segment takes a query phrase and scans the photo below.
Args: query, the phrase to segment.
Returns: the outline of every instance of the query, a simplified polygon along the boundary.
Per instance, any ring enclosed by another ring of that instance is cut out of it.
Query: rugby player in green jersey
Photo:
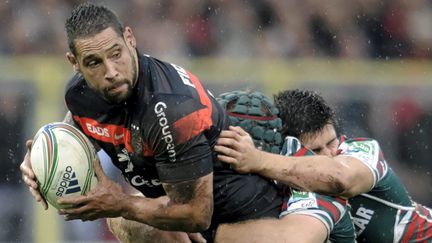
[[[261,236],[265,237],[267,242],[268,235],[278,231],[293,231],[288,238],[282,238],[283,242],[322,242],[327,241],[345,243],[356,241],[353,224],[350,218],[349,209],[346,199],[310,192],[304,192],[280,185],[281,194],[284,198],[280,218],[280,222],[260,220],[237,224],[230,224],[230,229],[222,228],[223,235],[219,232],[217,239],[221,242],[264,242]],[[274,153],[279,153],[282,142],[280,131],[282,124],[281,119],[277,117],[278,110],[268,97],[259,92],[233,91],[219,95],[218,101],[226,110],[232,125],[238,125],[251,134],[254,144],[261,150]],[[292,142],[282,147],[282,153],[293,156],[314,155],[298,143]],[[239,240],[238,235],[244,236]]]
[[[222,133],[215,150],[223,154],[218,157],[240,172],[247,173],[257,173],[298,189],[349,198],[352,217],[356,230],[358,242],[432,242],[432,210],[413,202],[399,178],[388,165],[378,142],[371,138],[338,139],[337,124],[333,110],[320,95],[314,92],[305,90],[288,90],[275,95],[275,103],[278,108],[283,122],[282,135],[287,137],[285,146],[299,139],[302,144],[317,155],[300,157],[289,157],[263,152],[254,147],[250,137],[245,131],[238,127],[233,127]]]

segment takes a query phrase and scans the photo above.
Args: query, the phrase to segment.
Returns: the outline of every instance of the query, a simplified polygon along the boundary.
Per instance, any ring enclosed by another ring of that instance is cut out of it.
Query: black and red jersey
[[[91,138],[103,149],[108,153],[116,166],[121,169],[124,175],[131,184],[147,196],[156,197],[164,194],[160,182],[173,183],[195,179],[210,173],[213,169],[211,154],[211,147],[215,141],[221,129],[226,127],[227,123],[226,117],[217,102],[201,84],[195,76],[186,70],[173,64],[168,64],[147,56],[140,55],[139,62],[140,67],[139,77],[132,94],[128,100],[121,104],[110,104],[89,88],[82,76],[78,74],[74,76],[67,86],[66,97],[66,103],[73,116],[74,121],[79,125],[84,133]]]
[[[196,179],[214,171],[214,185],[215,211],[218,222],[222,220],[229,222],[268,215],[268,211],[281,206],[281,199],[275,199],[277,192],[270,182],[256,175],[241,175],[218,161],[212,149],[221,130],[227,128],[229,121],[223,109],[193,74],[179,66],[161,61],[149,56],[139,54],[139,77],[131,95],[123,104],[109,104],[87,85],[84,77],[77,73],[68,83],[65,96],[67,107],[71,111],[74,120],[86,135],[94,140],[110,157],[130,183],[148,197],[157,197],[165,194],[160,182],[173,183]],[[261,210],[256,204],[259,200],[262,204]],[[270,214],[277,217],[277,212]]]

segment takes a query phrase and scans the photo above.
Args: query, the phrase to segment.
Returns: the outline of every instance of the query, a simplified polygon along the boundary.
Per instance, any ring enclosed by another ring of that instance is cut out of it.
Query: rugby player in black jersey
[[[131,28],[122,26],[115,15],[105,7],[91,4],[82,4],[73,10],[72,16],[65,22],[70,51],[66,56],[76,72],[67,85],[64,99],[69,110],[64,121],[75,125],[93,141],[96,147],[105,150],[130,184],[140,191],[146,197],[126,194],[121,187],[105,176],[98,161],[95,162],[95,170],[99,183],[88,195],[59,199],[60,203],[76,206],[72,208],[58,210],[68,220],[80,219],[84,221],[107,217],[113,232],[122,240],[141,240],[151,242],[180,242],[201,241],[199,235],[184,233],[205,231],[207,238],[211,241],[218,225],[225,224],[217,235],[230,237],[235,241],[242,238],[244,232],[232,232],[229,224],[252,219],[270,218],[258,221],[256,226],[248,229],[262,232],[260,242],[298,241],[291,237],[299,224],[284,224],[277,220],[283,200],[273,183],[257,175],[242,175],[235,172],[227,165],[220,163],[212,149],[221,130],[228,127],[228,118],[221,107],[194,75],[182,67],[161,61],[138,52]],[[37,201],[49,207],[38,191],[28,154],[20,166],[24,181]],[[305,243],[312,234],[301,238]],[[30,140],[27,144],[30,152],[31,146]]]
[[[130,184],[143,193],[145,197],[126,194],[120,186],[105,176],[97,160],[95,170],[99,183],[88,195],[59,199],[59,203],[75,206],[58,211],[68,220],[79,219],[83,221],[105,218],[123,217],[124,221],[117,227],[128,227],[136,221],[151,226],[157,231],[187,238],[186,232],[206,231],[212,233],[218,224],[266,217],[275,218],[279,215],[282,200],[272,182],[257,175],[241,175],[218,161],[212,149],[221,130],[227,128],[228,120],[225,112],[194,75],[182,67],[161,61],[138,52],[135,39],[131,28],[122,26],[113,12],[102,6],[86,3],[75,8],[65,24],[70,51],[66,55],[76,72],[68,83],[65,94],[65,102],[69,111],[64,120],[76,126],[93,141],[96,147],[104,149]],[[32,141],[27,141],[28,152],[20,167],[24,181],[37,201],[47,208],[47,204],[39,192],[30,163],[29,153]]]

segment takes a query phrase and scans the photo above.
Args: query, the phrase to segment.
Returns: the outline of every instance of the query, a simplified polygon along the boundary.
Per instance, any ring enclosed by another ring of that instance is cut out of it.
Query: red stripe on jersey
[[[288,204],[285,200],[282,204],[281,211],[286,211],[288,207]]]
[[[191,73],[187,71],[187,72],[199,95],[201,103],[205,106],[207,107],[205,108],[203,114],[204,112],[205,117],[202,118],[206,120],[204,121],[207,125],[209,128],[212,124],[212,117],[211,119],[212,111],[212,103],[207,93],[196,76],[195,76]]]
[[[348,203],[349,202],[345,199],[338,197],[333,197],[334,200],[343,205],[347,205]]]
[[[342,135],[339,140],[339,144],[342,144],[344,142],[346,142],[344,141],[348,138],[344,135]]]
[[[176,142],[180,144],[185,142],[196,136],[202,132],[204,130],[208,128],[204,122],[203,124],[202,114],[201,110],[192,113],[180,119],[174,123],[173,127],[174,127],[176,132],[177,138]]]
[[[228,115],[232,117],[236,117],[246,119],[252,120],[265,121],[270,121],[278,118],[277,116],[263,117],[251,115],[240,114],[231,112],[227,112]]]
[[[428,210],[424,207],[421,205],[417,205],[416,209],[416,213],[417,213],[425,217],[426,218],[420,217],[419,218],[420,222],[421,220],[421,226],[420,224],[417,239],[418,243],[419,242],[422,240],[426,241],[427,240],[431,240],[432,238],[432,223],[431,223],[426,219],[430,218],[430,215],[429,210]]]
[[[409,240],[413,234],[415,230],[417,223],[418,214],[415,213],[413,218],[411,222],[410,221],[409,226],[402,240],[401,241],[402,243],[407,242],[409,242]]]
[[[426,227],[427,229],[425,233],[424,239],[431,240],[432,238],[432,223],[427,223],[427,227]]]
[[[124,141],[125,147],[129,153],[132,153],[133,152],[133,148],[131,143],[132,139],[132,136],[130,130],[125,129],[124,132]]]
[[[326,210],[330,211],[336,222],[340,219],[340,213],[336,206],[326,201],[318,199],[318,205],[325,208]]]
[[[309,150],[307,148],[303,147],[292,156],[304,156]]]
[[[425,220],[421,218],[420,217],[419,223],[418,232],[416,240],[416,242],[420,242],[422,239],[422,234],[425,233],[425,228],[426,220]]]
[[[201,84],[197,77],[187,71],[187,75],[188,74],[191,81],[194,85],[199,95],[201,104],[206,107],[190,114],[176,121],[173,125],[176,131],[177,139],[176,143],[182,143],[187,141],[196,136],[205,130],[209,129],[212,124],[212,117],[211,119],[212,111],[212,104],[210,99]]]
[[[124,144],[125,139],[128,138],[130,139],[130,135],[129,131],[122,126],[111,124],[104,124],[90,118],[75,116],[73,116],[74,120],[79,123],[83,131],[86,135],[95,139],[101,141],[109,143],[116,145]],[[125,141],[130,141],[129,139]]]

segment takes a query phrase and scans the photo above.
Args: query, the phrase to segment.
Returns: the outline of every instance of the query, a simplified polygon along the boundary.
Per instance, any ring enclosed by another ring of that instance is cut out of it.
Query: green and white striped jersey
[[[325,226],[327,230],[327,240],[331,242],[348,243],[355,242],[355,236],[354,227],[350,217],[350,209],[347,200],[337,197],[323,195],[311,192],[304,192],[286,187],[284,190],[285,199],[283,201],[282,211],[279,217],[283,217],[290,214],[300,214],[314,217],[321,221]],[[314,155],[314,153],[303,146],[300,143],[296,138],[290,137],[286,137],[281,154],[288,156],[303,156]]]
[[[425,207],[414,202],[409,195],[399,178],[388,165],[385,159],[382,151],[377,141],[373,139],[362,138],[348,139],[342,138],[340,144],[338,154],[355,157],[364,163],[371,171],[374,177],[374,184],[370,191],[349,199],[351,207],[351,213],[358,238],[358,242],[432,242],[432,211]]]

